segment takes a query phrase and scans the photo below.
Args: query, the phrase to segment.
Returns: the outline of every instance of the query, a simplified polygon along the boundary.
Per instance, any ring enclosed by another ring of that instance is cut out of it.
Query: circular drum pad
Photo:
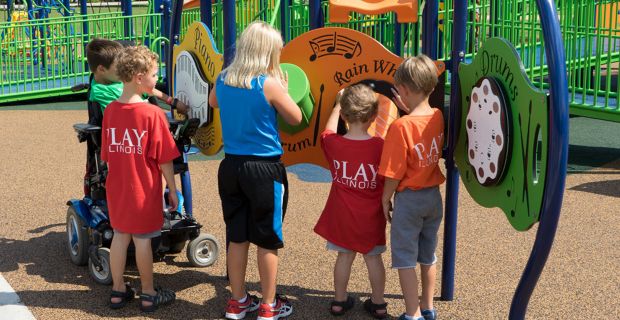
[[[488,77],[483,77],[477,82],[470,95],[470,105],[466,120],[467,142],[467,158],[469,163],[473,168],[479,183],[486,186],[498,184],[503,176],[504,170],[507,166],[507,153],[509,142],[509,124],[507,107],[502,89],[495,79]]]

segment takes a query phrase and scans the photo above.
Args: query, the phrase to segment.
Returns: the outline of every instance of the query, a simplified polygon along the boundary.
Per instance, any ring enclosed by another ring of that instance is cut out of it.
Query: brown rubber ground
[[[0,175],[2,183],[0,194],[0,272],[13,287],[37,319],[99,319],[103,318],[160,319],[217,319],[222,316],[229,293],[225,276],[225,258],[223,252],[214,266],[202,269],[190,267],[184,253],[155,264],[155,282],[177,292],[178,301],[147,316],[139,311],[137,302],[132,302],[124,310],[112,311],[105,306],[111,289],[97,284],[89,277],[87,268],[73,265],[68,257],[65,241],[66,200],[81,196],[85,145],[78,143],[71,124],[85,121],[85,111],[2,111],[0,115]],[[527,319],[577,319],[581,318],[618,319],[620,315],[620,235],[620,161],[586,173],[568,175],[563,210],[553,250],[530,303]],[[461,186],[458,235],[455,301],[435,301],[441,319],[506,319],[513,294],[531,250],[537,227],[527,232],[515,232],[499,209],[487,209],[476,205]],[[302,182],[295,174],[289,174],[290,200],[284,227],[286,246],[280,253],[279,290],[290,298],[294,306],[294,312],[290,319],[329,319],[328,305],[332,297],[332,267],[336,256],[324,250],[325,242],[312,232],[329,190],[329,183]],[[217,160],[191,162],[195,215],[206,231],[218,237],[223,250],[224,232],[216,181]],[[357,301],[355,308],[340,319],[370,319],[362,310],[360,301],[366,298],[370,289],[363,260],[357,258],[348,288]],[[388,268],[386,292],[390,315],[396,317],[405,310],[396,272]],[[248,270],[249,290],[256,293],[259,289],[253,249]],[[135,266],[130,266],[126,277],[135,286],[139,285]],[[441,239],[438,251],[440,271],[442,258]],[[386,266],[390,265],[389,249],[384,258]],[[436,294],[438,298],[442,279],[438,279]]]

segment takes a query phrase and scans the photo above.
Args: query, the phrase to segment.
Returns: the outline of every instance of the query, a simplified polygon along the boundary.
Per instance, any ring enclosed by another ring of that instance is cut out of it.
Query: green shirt
[[[98,83],[93,79],[91,83],[91,87],[90,92],[89,101],[99,103],[102,113],[109,103],[113,101],[118,99],[121,95],[123,90],[123,83],[119,82],[108,84],[102,84]]]

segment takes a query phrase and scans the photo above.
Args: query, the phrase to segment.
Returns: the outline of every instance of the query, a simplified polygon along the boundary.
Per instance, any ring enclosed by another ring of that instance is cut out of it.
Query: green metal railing
[[[613,121],[620,122],[618,64],[620,60],[620,0],[556,0],[566,53],[571,109],[572,114]],[[480,47],[485,39],[492,37],[502,37],[513,43],[533,84],[540,88],[547,89],[549,85],[547,77],[548,73],[544,51],[544,44],[535,0],[469,0],[469,7],[466,60],[470,60]],[[442,58],[448,59],[451,48],[452,9],[444,10],[444,31],[440,36]],[[453,0],[445,0],[445,8],[452,8]]]
[[[77,15],[34,20],[6,22],[0,23],[0,36],[3,40],[0,44],[0,103],[71,94],[70,87],[87,81],[90,72],[85,63],[84,47],[89,40],[96,37],[118,40],[129,40],[139,44],[148,45],[161,55],[161,45],[153,45],[159,41],[167,41],[160,37],[161,14],[145,14],[128,17],[119,12],[110,12],[101,14]],[[128,21],[134,31],[133,35],[125,36],[125,21]],[[88,26],[88,34],[83,33],[84,24]]]
[[[92,37],[129,40],[145,44],[161,53],[161,43],[169,41],[161,35],[161,14],[147,14],[124,17],[120,11],[82,16],[57,17],[41,20],[0,23],[0,73],[0,102],[27,99],[69,93],[70,84],[83,80],[89,74],[84,65],[84,44]],[[620,0],[556,0],[567,58],[571,107],[572,114],[620,122],[618,65],[620,60]],[[535,0],[468,0],[468,20],[466,61],[470,61],[485,39],[492,37],[503,37],[513,43],[533,84],[544,89],[549,87],[541,30]],[[237,27],[238,36],[253,20],[265,20],[279,29],[288,28],[291,39],[309,30],[309,8],[303,1],[294,0],[285,13],[289,26],[282,26],[280,19],[280,0],[248,0],[236,1]],[[393,13],[374,16],[353,14],[348,24],[332,24],[327,21],[329,6],[325,0],[322,5],[326,26],[342,26],[366,33],[383,43],[388,49],[393,50],[398,42],[394,41],[396,22]],[[439,6],[438,52],[440,61],[449,59],[451,49],[454,0],[444,0]],[[417,55],[421,50],[421,28],[423,16],[419,11],[419,24],[401,24],[400,50],[403,56]],[[218,49],[223,50],[223,17],[221,1],[217,1],[212,8],[213,25],[212,33]],[[199,8],[183,11],[181,38],[190,23],[200,20]],[[136,35],[125,37],[125,21],[129,21]],[[82,34],[82,23],[88,23],[89,35]]]

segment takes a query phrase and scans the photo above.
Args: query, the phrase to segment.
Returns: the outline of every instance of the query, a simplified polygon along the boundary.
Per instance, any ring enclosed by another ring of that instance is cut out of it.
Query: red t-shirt
[[[378,174],[378,170],[383,146],[383,139],[376,137],[366,140],[349,140],[329,130],[325,130],[321,136],[321,145],[329,165],[333,181],[325,207],[314,229],[315,232],[327,240],[341,247],[361,253],[367,253],[378,245],[385,245],[386,241],[385,236],[386,221],[383,214],[381,200],[383,189],[384,178]]]
[[[168,162],[179,156],[180,154],[169,131],[167,119],[162,109],[148,103],[141,103],[123,104],[115,100],[105,109],[102,127],[102,137],[101,158],[108,163],[108,174],[106,183],[107,201],[110,219],[112,227],[122,232],[134,234],[150,233],[161,229],[163,222],[163,204],[162,175],[159,164]]]

